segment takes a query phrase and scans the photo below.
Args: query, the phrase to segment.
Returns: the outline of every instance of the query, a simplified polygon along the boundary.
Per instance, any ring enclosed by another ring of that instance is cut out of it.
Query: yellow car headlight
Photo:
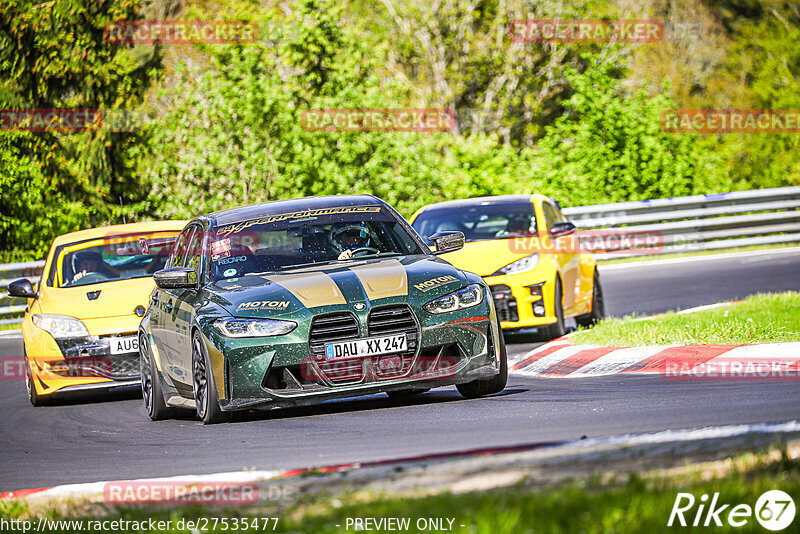
[[[499,269],[490,276],[517,274],[523,272],[534,270],[538,266],[539,258],[539,253],[535,253],[519,259]]]
[[[91,335],[83,322],[76,318],[68,316],[51,314],[38,314],[32,316],[32,320],[35,326],[46,331],[55,339],[64,339],[88,337]]]

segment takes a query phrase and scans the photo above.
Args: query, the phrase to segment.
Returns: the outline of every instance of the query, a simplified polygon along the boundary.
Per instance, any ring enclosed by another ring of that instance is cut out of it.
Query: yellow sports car
[[[579,325],[589,325],[604,316],[603,294],[595,259],[579,247],[574,225],[565,218],[556,202],[542,195],[536,194],[478,198],[445,202],[426,206],[417,211],[411,219],[413,227],[426,239],[439,232],[458,231],[465,235],[466,244],[461,250],[440,256],[457,267],[481,275],[491,287],[502,328],[508,333],[543,333],[547,339],[564,335],[564,318],[574,317]]]
[[[27,279],[17,280],[8,285],[9,296],[29,299],[22,325],[27,389],[30,401],[35,407],[52,396],[93,389],[105,390],[139,385],[140,377],[137,330],[148,303],[148,297],[154,287],[153,273],[163,268],[175,239],[185,225],[185,221],[164,221],[119,225],[80,231],[63,235],[55,239],[49,251],[40,281],[35,286]]]

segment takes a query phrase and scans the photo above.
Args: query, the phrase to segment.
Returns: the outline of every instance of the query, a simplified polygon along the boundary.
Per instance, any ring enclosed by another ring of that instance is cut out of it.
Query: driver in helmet
[[[333,227],[330,232],[329,239],[334,249],[338,254],[338,260],[343,260],[351,258],[358,249],[367,248],[374,249],[374,247],[370,247],[371,240],[366,223],[342,223]]]

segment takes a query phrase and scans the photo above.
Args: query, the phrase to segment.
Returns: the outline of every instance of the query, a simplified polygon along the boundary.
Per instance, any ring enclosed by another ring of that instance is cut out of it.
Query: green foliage
[[[622,346],[712,344],[744,344],[794,342],[800,339],[800,293],[794,292],[752,295],[742,302],[714,309],[687,314],[669,313],[649,319],[627,317],[607,319],[602,321],[590,329],[578,332],[570,338],[571,343],[607,346]]]
[[[800,110],[800,48],[797,44],[800,40],[800,6],[794,5],[794,10],[782,8],[778,6],[768,6],[771,16],[764,15],[754,20],[743,20],[738,31],[741,36],[731,50],[724,69],[741,77],[742,73],[747,73],[742,81],[747,99],[743,104],[746,109],[781,109]],[[796,133],[768,133],[756,135],[730,135],[723,139],[720,151],[727,155],[733,180],[742,188],[795,186],[800,184],[800,158],[796,157],[800,149],[800,136]]]
[[[0,234],[7,243],[0,251],[0,262],[10,262],[21,261],[42,257],[49,247],[52,237],[78,228],[88,216],[87,210],[81,203],[67,200],[45,177],[39,162],[21,152],[17,145],[21,144],[22,138],[31,137],[29,133],[14,132],[0,134],[0,168],[4,170],[0,175],[0,188],[4,192],[0,201]],[[52,208],[58,205],[58,211]]]
[[[677,135],[664,132],[659,119],[661,113],[674,107],[666,94],[648,95],[644,89],[630,96],[622,89],[619,82],[609,74],[610,66],[603,64],[590,68],[582,74],[568,75],[575,94],[565,102],[566,111],[539,143],[534,160],[535,167],[545,181],[544,189],[569,205],[577,205],[670,197],[725,190],[730,186],[723,179],[722,171],[705,144],[699,143],[696,135]]]
[[[141,2],[137,0],[111,0],[87,3],[79,0],[56,0],[44,3],[30,0],[10,0],[0,4],[0,109],[90,108],[115,108],[135,110],[160,63],[157,50],[135,50],[108,43],[104,38],[104,28],[112,21],[136,18]],[[60,233],[110,222],[121,222],[120,202],[125,202],[128,215],[135,215],[144,199],[133,161],[136,148],[143,140],[137,133],[113,133],[108,125],[98,129],[79,132],[0,132],[0,157],[9,162],[1,179],[4,187],[0,228],[0,248],[6,258],[38,259],[45,253],[52,238]]]
[[[338,13],[330,1],[307,0],[298,4],[297,21],[270,17],[270,26],[284,29],[287,40],[280,48],[264,45],[224,47],[212,53],[211,64],[205,69],[181,67],[173,87],[161,96],[168,113],[153,124],[151,150],[142,167],[153,187],[152,197],[164,199],[158,210],[164,217],[188,217],[207,211],[266,200],[313,195],[367,193],[381,197],[408,215],[423,204],[453,198],[517,191],[520,168],[518,155],[509,147],[498,147],[497,140],[484,135],[468,139],[447,133],[347,133],[306,131],[301,124],[304,110],[331,108],[398,108],[408,99],[408,88],[394,80],[382,80],[374,73],[385,49],[370,49],[338,24]],[[299,21],[303,23],[293,32],[289,30]]]
[[[456,198],[541,191],[572,205],[800,184],[799,137],[795,134],[666,134],[660,130],[659,114],[671,108],[800,109],[800,7],[784,0],[725,0],[718,2],[649,0],[645,3],[543,0],[534,4],[517,0],[470,3],[454,0],[432,5],[421,0],[365,2],[246,0],[101,0],[7,0],[0,3],[0,108],[103,107],[143,110],[150,119],[139,132],[123,133],[104,128],[77,133],[33,133],[1,131],[0,260],[40,258],[55,235],[80,228],[137,219],[183,217],[248,203],[306,195],[368,193],[382,197],[408,215],[424,204]],[[704,22],[703,34],[640,47],[616,43],[513,43],[507,31],[510,21],[533,18],[651,18]],[[261,39],[256,44],[176,46],[114,45],[104,41],[104,28],[112,21],[142,18],[247,19],[259,24]],[[458,130],[444,133],[330,133],[305,131],[300,125],[304,110],[320,108],[456,108]],[[661,91],[635,90],[649,84]]]

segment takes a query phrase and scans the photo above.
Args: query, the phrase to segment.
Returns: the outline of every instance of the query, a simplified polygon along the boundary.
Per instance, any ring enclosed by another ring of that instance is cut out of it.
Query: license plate
[[[118,354],[138,352],[139,348],[138,336],[128,336],[124,337],[110,338],[110,354]]]
[[[403,352],[407,349],[406,338],[405,334],[378,337],[335,343],[329,343],[325,345],[325,350],[326,360],[331,360],[341,358],[370,356]]]

